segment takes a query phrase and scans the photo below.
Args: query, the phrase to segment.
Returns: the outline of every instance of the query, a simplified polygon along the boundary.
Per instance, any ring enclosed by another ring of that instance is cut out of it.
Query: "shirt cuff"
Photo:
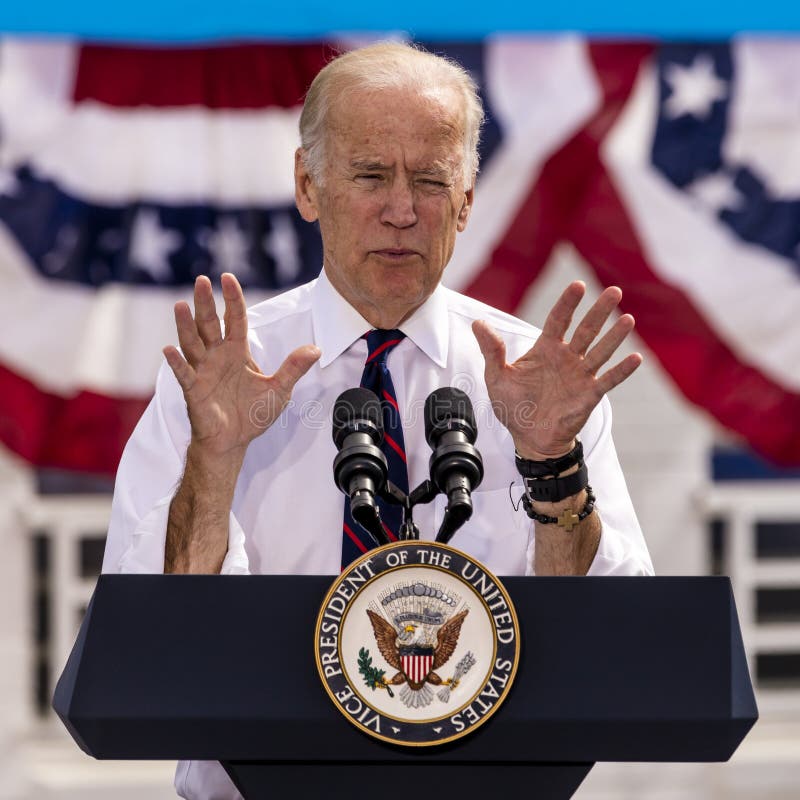
[[[626,539],[623,534],[605,521],[601,518],[601,533],[599,545],[594,559],[588,571],[586,576],[639,576],[652,575],[653,571],[648,558],[644,559],[638,558],[636,553],[631,551],[631,545],[626,543]]]
[[[123,574],[156,574],[164,572],[164,554],[166,534],[170,506],[173,496],[169,495],[159,500],[154,507],[142,520],[133,533],[130,545],[119,560],[118,571]],[[230,511],[229,520],[228,548],[219,574],[232,575],[250,575],[249,562],[245,548],[245,534],[234,514]]]
[[[628,552],[624,543],[625,539],[618,531],[601,519],[601,537],[595,557],[586,574],[588,576],[645,576],[654,574],[649,558],[641,559]],[[535,535],[530,537],[526,553],[526,576],[535,576],[534,566],[535,562]]]

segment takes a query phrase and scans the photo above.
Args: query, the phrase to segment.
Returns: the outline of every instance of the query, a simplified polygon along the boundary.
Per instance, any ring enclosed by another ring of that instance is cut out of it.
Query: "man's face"
[[[466,225],[472,202],[472,187],[465,187],[463,177],[464,135],[462,114],[453,94],[434,99],[403,90],[347,93],[331,110],[325,149],[324,180],[321,187],[307,173],[297,152],[295,169],[297,206],[306,221],[319,220],[323,243],[325,270],[332,284],[373,326],[395,328],[426,300],[435,289],[452,254],[456,236]]]

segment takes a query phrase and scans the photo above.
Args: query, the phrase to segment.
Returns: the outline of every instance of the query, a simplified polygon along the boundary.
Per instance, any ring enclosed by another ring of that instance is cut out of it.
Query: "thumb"
[[[298,380],[306,373],[321,356],[321,350],[314,345],[305,345],[296,349],[289,354],[272,377],[288,395],[293,389]]]
[[[485,369],[487,381],[506,365],[506,346],[501,336],[484,320],[478,320],[472,323],[472,330],[485,361]]]

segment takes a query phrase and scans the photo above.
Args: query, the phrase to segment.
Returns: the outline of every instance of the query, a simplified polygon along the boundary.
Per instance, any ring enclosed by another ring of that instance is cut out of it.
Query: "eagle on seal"
[[[463,622],[469,610],[465,608],[437,628],[435,644],[428,640],[424,627],[411,623],[398,630],[389,622],[371,609],[367,609],[379,650],[388,664],[398,671],[390,680],[386,681],[387,685],[398,685],[406,683],[413,694],[406,693],[404,703],[416,707],[428,705],[433,698],[433,694],[425,684],[441,685],[450,683],[442,679],[435,671],[449,660],[456,648]]]

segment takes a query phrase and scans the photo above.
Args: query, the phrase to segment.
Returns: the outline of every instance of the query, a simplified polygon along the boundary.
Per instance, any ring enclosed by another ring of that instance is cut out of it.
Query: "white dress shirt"
[[[323,351],[320,359],[297,384],[288,407],[270,428],[249,445],[237,484],[230,517],[228,551],[222,567],[224,574],[339,574],[341,556],[343,495],[333,482],[332,465],[336,452],[331,433],[331,412],[339,393],[359,385],[368,347],[361,337],[372,327],[331,285],[323,271],[318,279],[249,309],[249,340],[253,358],[265,374],[272,374],[291,350],[313,342]],[[387,358],[403,423],[410,488],[429,477],[430,448],[425,441],[423,409],[426,398],[435,389],[448,385],[464,390],[473,402],[478,428],[476,446],[483,457],[485,477],[473,496],[474,514],[449,543],[477,558],[497,575],[533,575],[534,525],[521,508],[516,512],[508,493],[511,483],[515,504],[522,492],[511,436],[493,414],[483,377],[484,361],[470,327],[475,319],[485,319],[504,337],[510,362],[529,350],[540,331],[511,316],[440,286],[400,328],[407,336]],[[157,378],[156,393],[127,444],[118,471],[103,567],[103,572],[162,573],[169,506],[182,475],[190,431],[183,394],[166,363]],[[600,544],[589,575],[651,575],[652,564],[630,500],[611,437],[611,408],[604,397],[580,434],[602,528]],[[175,785],[182,797],[206,800],[237,798],[238,794],[217,762],[180,762]],[[445,498],[440,494],[431,504],[413,509],[423,539],[433,539],[443,517]]]

